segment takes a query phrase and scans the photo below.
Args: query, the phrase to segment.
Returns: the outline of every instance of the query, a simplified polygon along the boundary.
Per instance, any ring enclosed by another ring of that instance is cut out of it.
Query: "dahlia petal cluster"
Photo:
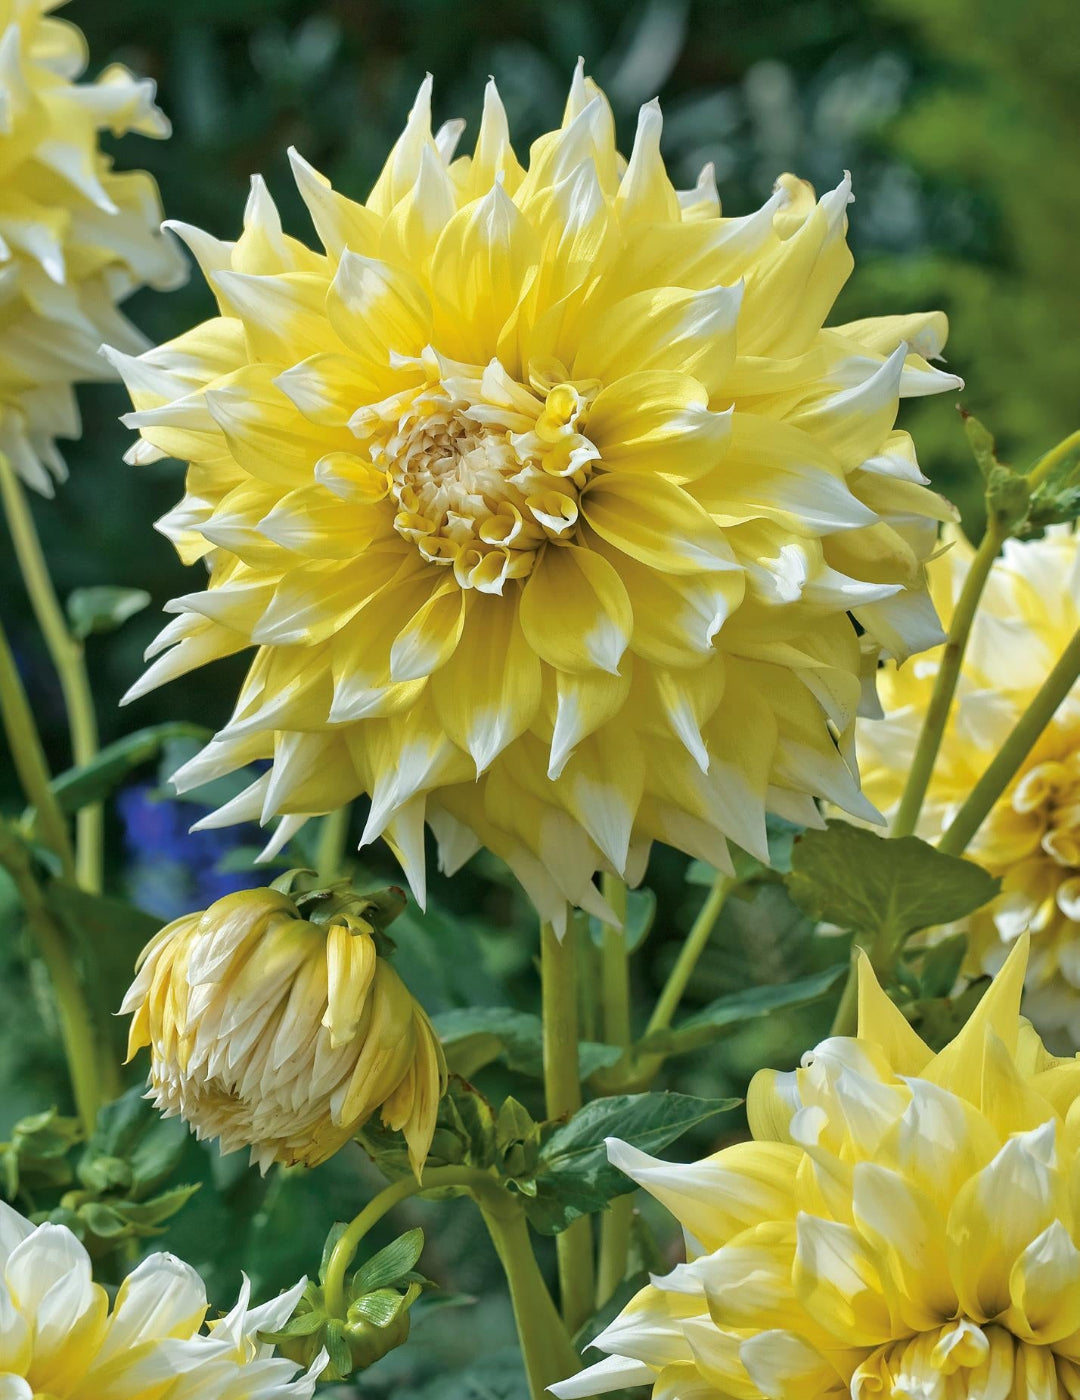
[[[1080,1113],[1080,1061],[1053,1058],[1019,1012],[1027,939],[1017,946],[964,1029],[940,1054],[933,1054],[880,989],[865,959],[861,971],[858,1036],[825,1039],[792,1074],[761,1070],[751,1085],[748,1108],[753,1138],[686,1167],[660,1162],[623,1143],[609,1142],[610,1158],[674,1213],[685,1227],[688,1261],[643,1289],[593,1344],[611,1355],[553,1390],[563,1400],[637,1384],[651,1384],[655,1400],[821,1400],[851,1396],[853,1400],[1047,1400],[1080,1396]]]
[[[77,82],[87,63],[85,40],[77,27],[49,15],[64,0],[0,0],[0,355],[0,448],[27,483],[47,496],[67,471],[55,443],[56,437],[78,437],[80,426],[73,384],[110,377],[99,351],[103,339],[134,353],[145,347],[144,339],[117,309],[117,303],[139,286],[173,287],[187,276],[178,246],[160,227],[161,211],[155,183],[145,172],[116,171],[99,148],[99,132],[167,137],[169,124],[154,102],[154,85],[113,64],[92,83]]]
[[[947,330],[939,312],[823,326],[853,263],[845,241],[849,179],[817,201],[806,184],[785,175],[759,212],[723,218],[710,171],[689,193],[674,190],[660,154],[661,114],[655,102],[642,109],[630,158],[618,154],[608,101],[578,66],[561,127],[539,138],[521,166],[493,83],[472,156],[454,157],[460,122],[431,133],[429,80],[366,203],[353,203],[293,152],[294,175],[322,245],[316,252],[286,234],[258,178],[236,243],[178,225],[218,301],[214,318],[141,357],[113,356],[135,402],[133,463],[173,456],[189,463],[186,498],[159,523],[186,562],[206,564],[208,586],[173,600],[150,667],[128,698],[223,655],[256,648],[230,721],[175,778],[182,791],[261,758],[272,765],[211,822],[281,817],[275,849],[306,819],[366,794],[371,800],[364,841],[385,835],[423,901],[425,822],[450,873],[482,843],[508,862],[543,916],[561,927],[569,903],[605,912],[592,879],[599,868],[638,880],[655,839],[729,869],[726,838],[764,857],[766,808],[814,824],[818,796],[865,815],[851,745],[862,680],[877,649],[900,658],[941,638],[923,577],[939,524],[954,512],[925,485],[908,435],[894,427],[900,397],[949,390],[960,381],[932,367]]]
[[[387,960],[379,955],[370,924],[353,913],[336,913],[325,923],[308,922],[288,895],[270,888],[241,891],[164,927],[145,948],[120,1012],[131,1015],[129,1058],[145,1045],[151,1047],[150,1098],[165,1117],[182,1116],[199,1138],[219,1138],[224,1153],[246,1147],[263,1172],[273,1163],[316,1165],[338,1151],[376,1111],[388,1127],[404,1132],[413,1169],[419,1174],[433,1136],[438,1105],[447,1083],[442,1048],[428,1019]]]
[[[262,1306],[250,1308],[247,1279],[234,1310],[202,1331],[208,1304],[199,1274],[170,1254],[158,1253],[145,1258],[125,1279],[111,1306],[105,1289],[93,1282],[90,1257],[67,1227],[48,1223],[35,1226],[0,1201],[0,1395],[5,1400],[162,1400],[298,1400],[310,1400],[327,1357],[321,1354],[306,1373],[259,1340],[259,1332],[278,1330],[289,1319],[305,1283]]]
[[[1075,690],[1062,705],[970,844],[968,855],[1002,879],[1002,894],[960,925],[969,937],[968,971],[976,975],[997,970],[1014,940],[1025,931],[1033,935],[1025,1010],[1043,1033],[1065,1031],[1070,1043],[1080,1043],[1080,690]],[[954,704],[920,820],[918,833],[933,842],[941,835],[1041,685],[1080,623],[1080,541],[1072,526],[1054,526],[1040,539],[1009,541],[994,564],[975,619]],[[940,648],[900,668],[888,663],[878,675],[884,718],[859,722],[857,744],[866,795],[887,814],[899,804],[911,758],[941,660]],[[950,532],[951,549],[930,565],[931,590],[943,619],[949,619],[970,565],[973,549],[958,532]]]

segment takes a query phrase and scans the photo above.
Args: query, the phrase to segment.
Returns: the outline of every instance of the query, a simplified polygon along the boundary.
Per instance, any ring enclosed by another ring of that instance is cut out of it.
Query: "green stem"
[[[322,818],[316,858],[318,876],[324,881],[331,882],[343,877],[345,862],[344,853],[348,837],[351,813],[351,804],[347,804]]]
[[[68,719],[74,765],[80,767],[89,763],[98,752],[98,727],[82,644],[71,635],[50,575],[24,489],[8,459],[0,453],[0,490],[17,558],[30,601],[59,678]],[[103,809],[99,804],[81,809],[76,816],[77,877],[80,884],[89,892],[101,892],[103,864]]]
[[[580,1362],[541,1276],[532,1249],[523,1207],[490,1173],[468,1166],[450,1166],[426,1170],[422,1183],[409,1176],[385,1188],[351,1222],[331,1253],[324,1285],[324,1300],[329,1315],[344,1319],[347,1314],[345,1278],[363,1237],[398,1203],[421,1192],[452,1187],[465,1188],[478,1205],[507,1278],[532,1399],[543,1400],[548,1386],[580,1370]]]
[[[85,1134],[89,1136],[95,1125],[99,1108],[112,1093],[108,1088],[104,1094],[98,1076],[99,1055],[94,1027],[72,964],[63,933],[54,920],[34,875],[26,848],[4,825],[0,823],[0,863],[9,873],[19,893],[27,922],[49,974],[56,999],[59,1023],[77,1111]]]
[[[541,924],[542,1026],[546,1114],[549,1119],[570,1118],[582,1105],[578,1057],[578,1023],[575,922],[570,919],[564,938],[560,941],[550,923]],[[561,1309],[569,1333],[574,1334],[591,1314],[594,1289],[593,1237],[591,1220],[584,1215],[556,1237]]]
[[[629,962],[625,924],[627,908],[626,884],[617,876],[605,874],[602,878],[602,890],[604,897],[619,921],[619,925],[603,925],[601,996],[603,1020],[603,1036],[606,1043],[627,1048],[631,1042]],[[617,1196],[600,1218],[600,1236],[595,1303],[598,1308],[603,1306],[613,1295],[625,1277],[634,1204],[632,1195]]]
[[[962,855],[998,799],[1006,789],[1080,675],[1080,629],[1074,635],[1051,672],[1005,741],[995,758],[980,778],[939,842],[939,849],[949,855]]]
[[[541,1276],[533,1252],[524,1210],[504,1189],[492,1187],[486,1193],[476,1192],[475,1196],[507,1279],[532,1400],[547,1400],[547,1387],[581,1370],[581,1362]]]
[[[954,611],[933,689],[911,763],[906,784],[893,824],[891,835],[896,838],[911,835],[915,831],[943,737],[970,632],[981,596],[991,569],[1007,533],[991,518],[970,566]]]
[[[74,856],[66,823],[50,786],[51,778],[32,712],[3,627],[0,622],[0,714],[16,771],[27,800],[36,809],[38,828],[44,841],[59,859],[65,878],[75,878]]]
[[[718,873],[703,906],[693,924],[658,999],[646,1029],[645,1036],[669,1027],[696,966],[708,942],[727,897],[737,883],[734,877]]]
[[[1048,451],[1033,467],[1027,475],[1028,484],[1033,488],[1041,484],[1051,472],[1075,450],[1080,447],[1080,430],[1076,430]]]

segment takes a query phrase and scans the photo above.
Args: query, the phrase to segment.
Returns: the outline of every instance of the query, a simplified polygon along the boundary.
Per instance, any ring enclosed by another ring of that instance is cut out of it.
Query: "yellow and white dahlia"
[[[77,27],[50,15],[64,0],[0,0],[0,449],[30,486],[49,496],[67,471],[54,439],[79,436],[80,426],[73,384],[110,377],[99,351],[103,339],[135,353],[147,342],[117,309],[117,303],[140,285],[171,288],[187,276],[178,246],[160,227],[161,211],[155,182],[145,172],[117,171],[99,148],[99,132],[167,137],[169,124],[154,102],[154,85],[113,64],[92,83],[77,82],[87,63],[85,39]]]
[[[170,1254],[156,1253],[142,1261],[122,1283],[111,1306],[105,1289],[93,1282],[90,1257],[67,1227],[48,1223],[35,1226],[0,1201],[0,1396],[5,1400],[160,1400],[165,1395],[183,1400],[310,1400],[327,1357],[323,1353],[302,1376],[296,1363],[274,1355],[274,1348],[258,1340],[260,1332],[279,1330],[288,1321],[305,1283],[264,1305],[250,1308],[247,1279],[235,1309],[202,1331],[208,1303],[202,1281],[194,1270]]]
[[[323,246],[316,252],[284,234],[266,188],[256,180],[237,243],[180,227],[219,303],[216,317],[138,359],[114,355],[134,400],[135,463],[172,455],[190,463],[186,498],[160,525],[186,561],[205,560],[209,586],[173,601],[156,660],[129,697],[224,654],[257,648],[231,720],[176,779],[184,790],[259,758],[273,766],[212,822],[284,815],[279,842],[306,818],[365,794],[372,800],[364,840],[386,835],[422,901],[425,820],[452,871],[482,843],[509,862],[544,917],[561,925],[568,902],[601,909],[592,879],[600,867],[638,879],[654,838],[727,866],[726,837],[764,856],[766,807],[809,824],[818,795],[864,813],[850,746],[863,666],[854,617],[875,644],[900,657],[940,638],[922,571],[949,506],[925,487],[907,434],[893,429],[899,397],[950,389],[960,381],[929,366],[946,333],[937,312],[822,327],[853,262],[845,242],[848,179],[816,203],[808,186],[787,175],[756,214],[724,219],[709,171],[690,193],[673,189],[660,154],[661,111],[644,106],[628,161],[617,153],[608,101],[578,67],[561,127],[534,142],[526,169],[517,162],[493,83],[472,156],[453,158],[458,123],[431,135],[429,81],[365,205],[348,200],[294,153],[294,174]]]
[[[1015,938],[1027,930],[1033,936],[1025,1010],[1043,1033],[1065,1030],[1071,1044],[1080,1043],[1080,687],[1067,698],[969,846],[968,854],[1002,880],[1002,894],[959,926],[970,936],[968,972],[995,972]],[[921,816],[917,834],[935,841],[947,826],[1043,682],[1080,623],[1080,539],[1070,526],[1057,526],[1040,539],[1007,542],[992,570],[974,623],[953,708]],[[884,719],[859,721],[857,745],[867,796],[888,815],[898,804],[941,659],[940,648],[902,667],[887,664],[878,676]],[[930,565],[931,590],[943,619],[949,619],[974,552],[957,531],[949,551]]]
[[[1080,1396],[1080,1061],[1053,1058],[1019,1012],[1027,939],[1015,950],[965,1028],[935,1056],[879,988],[865,959],[861,970],[858,1036],[826,1039],[791,1074],[761,1071],[751,1085],[748,1108],[753,1138],[693,1165],[670,1165],[612,1140],[610,1158],[676,1214],[686,1231],[688,1261],[644,1288],[593,1344],[611,1355],[579,1376],[551,1388],[563,1400],[636,1384],[652,1384],[655,1400],[877,1400],[1054,1400]]]
[[[149,1097],[166,1117],[181,1116],[200,1139],[219,1138],[224,1153],[247,1147],[264,1173],[271,1163],[318,1165],[338,1150],[378,1111],[385,1125],[404,1134],[414,1170],[419,1174],[432,1140],[439,1102],[447,1084],[443,1051],[427,1016],[376,946],[371,925],[359,913],[340,906],[321,922],[308,921],[287,894],[271,888],[236,892],[163,928],[145,948],[120,1012],[132,1015],[128,1058],[147,1045],[151,1053]]]

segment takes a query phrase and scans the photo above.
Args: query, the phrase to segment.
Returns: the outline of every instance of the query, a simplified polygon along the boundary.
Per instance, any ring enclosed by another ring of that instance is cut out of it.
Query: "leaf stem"
[[[961,856],[998,799],[1002,795],[1080,675],[1080,628],[1066,647],[1060,658],[1007,738],[995,758],[982,775],[938,843],[939,850],[950,855]]]
[[[88,765],[98,751],[98,727],[82,643],[72,636],[52,582],[25,491],[9,460],[0,452],[0,492],[19,565],[31,604],[59,679],[68,718],[74,767]],[[76,853],[78,882],[92,894],[101,891],[103,864],[103,808],[98,804],[80,809],[76,818]]]
[[[735,878],[720,872],[716,876],[708,895],[690,930],[658,999],[647,1026],[645,1036],[669,1027],[696,966],[708,942],[728,895],[738,882]]]
[[[52,916],[33,872],[27,849],[5,824],[0,823],[0,863],[9,873],[19,893],[27,922],[49,974],[56,999],[60,1029],[77,1111],[86,1137],[91,1134],[104,1098],[98,1076],[98,1045],[92,1020],[73,966],[64,935]]]
[[[542,1035],[546,1112],[549,1119],[567,1119],[581,1107],[582,1099],[578,1058],[578,1023],[575,922],[571,919],[561,941],[549,923],[541,923]],[[588,1216],[582,1216],[556,1237],[556,1243],[562,1315],[569,1333],[574,1334],[591,1314],[594,1291],[593,1226]]]
[[[627,898],[626,884],[617,875],[602,875],[602,893],[622,926],[604,924],[603,928],[601,997],[603,1016],[603,1037],[606,1043],[628,1048],[631,1042],[629,959],[626,928]],[[602,1307],[615,1292],[625,1276],[633,1211],[633,1196],[629,1194],[616,1197],[599,1219],[600,1239],[595,1300],[596,1307]]]
[[[345,1288],[346,1274],[365,1235],[398,1203],[422,1192],[457,1187],[465,1189],[478,1205],[508,1281],[532,1400],[544,1400],[547,1386],[579,1371],[580,1362],[539,1271],[532,1248],[523,1206],[490,1173],[469,1165],[427,1169],[421,1182],[410,1175],[386,1187],[355,1217],[335,1245],[328,1263],[324,1286],[325,1305],[330,1315],[343,1319],[348,1315]]]
[[[915,832],[942,740],[975,614],[992,566],[1008,532],[991,516],[967,574],[954,610],[931,696],[910,766],[905,787],[890,834],[895,837],[907,836]]]
[[[51,778],[34,718],[3,627],[0,622],[0,714],[16,771],[28,803],[36,809],[38,828],[45,843],[59,859],[64,875],[71,880],[75,877],[74,855],[66,822],[50,786]]]

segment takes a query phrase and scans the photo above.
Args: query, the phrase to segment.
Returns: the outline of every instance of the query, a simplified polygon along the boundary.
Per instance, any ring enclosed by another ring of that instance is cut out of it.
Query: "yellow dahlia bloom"
[[[49,16],[64,0],[0,0],[0,280],[3,290],[0,318],[0,449],[29,484],[46,495],[67,472],[54,438],[79,436],[80,426],[73,384],[110,377],[99,350],[103,339],[137,352],[146,342],[117,309],[117,303],[138,286],[173,287],[186,276],[178,246],[159,229],[161,213],[155,182],[144,172],[116,172],[97,146],[100,131],[167,137],[169,124],[154,103],[154,85],[113,64],[93,84],[76,82],[87,63],[85,40],[76,26]]]
[[[1028,930],[1033,937],[1025,1009],[1043,1033],[1065,1029],[1072,1044],[1080,1043],[1080,689],[1068,697],[969,847],[968,855],[1002,878],[1002,895],[960,925],[970,936],[969,972],[995,972],[1018,934]],[[1080,624],[1080,552],[1073,528],[1053,526],[1042,539],[1008,542],[992,570],[973,628],[954,705],[920,821],[919,834],[936,841],[993,758]],[[859,723],[857,745],[867,795],[887,814],[897,807],[940,661],[940,648],[902,667],[887,664],[878,680],[885,718]],[[956,532],[949,552],[929,565],[932,591],[942,617],[949,618],[970,564],[972,547]]]
[[[227,895],[204,912],[180,918],[159,932],[144,951],[121,1011],[132,1014],[128,1058],[146,1045],[151,1048],[150,1098],[166,1117],[180,1115],[200,1138],[218,1138],[225,1153],[245,1147],[264,1172],[273,1161],[317,1165],[339,1150],[377,1110],[387,1127],[404,1132],[414,1170],[419,1173],[430,1145],[447,1074],[441,1046],[427,1017],[388,962],[378,954],[370,923],[343,909],[319,924],[305,919],[289,896],[269,887]]]
[[[283,234],[265,186],[256,181],[237,243],[180,227],[217,297],[219,315],[137,360],[114,355],[134,400],[135,463],[171,455],[190,462],[185,500],[160,523],[186,561],[205,560],[209,586],[173,601],[156,660],[128,698],[223,654],[258,648],[231,720],[176,780],[183,789],[262,757],[273,766],[212,822],[286,815],[279,842],[307,818],[367,793],[372,802],[364,840],[386,835],[422,901],[425,820],[451,872],[482,843],[509,862],[543,916],[561,925],[568,901],[602,912],[592,878],[600,867],[638,879],[655,838],[726,867],[725,836],[764,856],[766,808],[812,823],[816,795],[864,813],[850,746],[863,662],[852,614],[874,642],[898,657],[939,639],[922,568],[950,506],[925,488],[907,435],[893,428],[899,396],[937,392],[960,382],[930,367],[946,331],[937,312],[822,328],[853,263],[845,242],[848,179],[816,203],[807,185],[785,175],[761,211],[724,219],[709,172],[688,194],[672,188],[660,154],[661,111],[644,106],[628,161],[617,153],[608,102],[578,68],[563,121],[518,163],[493,83],[472,156],[453,159],[458,123],[431,135],[429,81],[366,204],[352,203],[294,153],[294,173],[323,247],[317,252]]]
[[[250,1308],[247,1279],[235,1309],[202,1332],[208,1305],[202,1281],[194,1270],[170,1254],[156,1253],[142,1261],[120,1286],[111,1307],[105,1289],[93,1282],[90,1257],[67,1227],[47,1223],[35,1226],[0,1201],[0,1397],[4,1400],[160,1400],[164,1396],[187,1400],[310,1400],[327,1356],[320,1355],[306,1374],[297,1377],[298,1367],[259,1340],[259,1333],[279,1329],[288,1321],[305,1284],[259,1307]]]
[[[879,988],[865,959],[861,971],[858,1037],[826,1039],[791,1074],[761,1071],[751,1085],[748,1108],[753,1139],[686,1166],[665,1164],[617,1141],[609,1143],[610,1158],[669,1208],[686,1228],[689,1261],[642,1290],[594,1343],[611,1356],[553,1391],[564,1400],[635,1384],[652,1384],[655,1400],[800,1400],[900,1398],[911,1400],[1049,1400],[1080,1395],[1080,1061],[1054,1059],[1018,1012],[1027,951],[1026,938],[1015,950],[965,1028],[935,1056]]]

